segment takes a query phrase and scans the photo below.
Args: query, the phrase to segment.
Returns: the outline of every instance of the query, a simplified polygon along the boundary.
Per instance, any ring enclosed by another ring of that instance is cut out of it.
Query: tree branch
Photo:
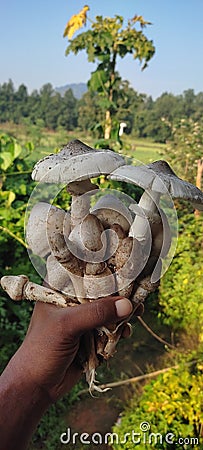
[[[27,249],[28,247],[28,246],[25,241],[17,236],[11,231],[8,228],[0,226],[0,230],[1,230],[5,233],[9,235],[16,240]]]
[[[172,366],[142,375],[134,377],[119,381],[99,385],[99,386],[102,390],[106,388],[111,388],[121,386],[127,384],[134,383],[153,378],[172,369],[177,369],[181,366],[177,365]],[[89,392],[89,389],[84,389],[84,390],[79,391],[78,396]],[[188,366],[189,366],[195,363],[197,363],[197,360],[193,360],[184,364]]]
[[[145,322],[141,317],[137,316],[137,318],[144,328],[157,340],[163,344],[166,345],[171,348],[173,349],[177,348],[175,346],[169,343],[163,339],[154,332],[153,331]]]

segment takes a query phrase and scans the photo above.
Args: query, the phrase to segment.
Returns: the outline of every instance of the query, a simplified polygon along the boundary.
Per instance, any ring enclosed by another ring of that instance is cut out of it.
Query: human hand
[[[71,389],[81,376],[82,370],[77,358],[79,347],[82,347],[83,337],[86,332],[110,323],[115,323],[129,316],[132,310],[132,306],[129,300],[118,297],[107,297],[88,303],[74,306],[74,307],[61,308],[56,306],[39,302],[36,303],[26,337],[16,356],[21,359],[21,363],[31,380],[38,386],[47,392],[52,402],[55,401]],[[141,315],[142,311],[138,308],[137,315]]]

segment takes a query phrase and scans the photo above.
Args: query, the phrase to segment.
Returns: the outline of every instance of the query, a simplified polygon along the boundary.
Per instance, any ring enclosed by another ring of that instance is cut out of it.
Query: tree
[[[76,126],[77,128],[77,108],[78,100],[74,97],[72,89],[68,89],[62,98],[62,101],[61,112],[58,118],[57,124],[58,126],[62,126],[67,130],[73,130]]]
[[[152,41],[147,38],[143,32],[143,28],[151,23],[144,20],[142,16],[134,16],[128,23],[126,27],[123,27],[124,21],[123,17],[117,15],[113,18],[97,16],[95,22],[91,22],[91,28],[87,31],[81,33],[71,40],[66,50],[66,56],[71,53],[78,54],[79,51],[86,50],[89,62],[97,62],[97,69],[91,75],[88,85],[89,89],[97,93],[100,98],[100,105],[105,112],[104,139],[109,139],[111,134],[112,124],[112,117],[116,114],[119,96],[119,88],[121,79],[116,69],[116,65],[119,57],[123,58],[127,55],[130,54],[142,64],[142,70],[146,68],[147,64],[155,53],[155,48]],[[137,31],[136,27],[138,24],[140,28]],[[65,35],[69,35],[66,31]],[[68,23],[66,28],[68,30]]]
[[[36,123],[37,119],[38,121],[41,115],[40,105],[41,99],[40,101],[40,96],[37,90],[34,90],[30,95],[28,98],[28,102],[29,116],[30,120],[32,123]]]
[[[172,139],[168,142],[165,153],[168,161],[174,167],[176,167],[176,170],[179,176],[195,184],[197,175],[197,170],[198,160],[202,160],[203,144],[203,127],[202,123],[195,121],[191,118],[185,119],[176,120],[173,124],[168,122],[166,123],[171,127]]]
[[[12,121],[13,119],[13,113],[14,93],[15,93],[14,86],[12,80],[9,80],[8,83],[3,83],[3,84],[0,88],[0,102],[1,118],[1,122]]]
[[[51,99],[54,94],[54,91],[52,86],[51,83],[46,83],[45,86],[44,84],[40,90],[40,111],[39,109],[40,114],[40,118],[44,120],[44,121],[46,125],[46,117],[47,113],[49,114]]]
[[[117,110],[115,116],[118,122],[125,122],[127,126],[126,130],[125,130],[128,134],[132,132],[133,126],[134,128],[135,119],[139,105],[143,103],[143,95],[138,93],[132,88],[127,80],[125,80],[120,82],[119,94],[117,102]]]
[[[96,136],[98,135],[97,130],[98,132],[101,127],[98,125],[102,122],[102,118],[101,109],[98,103],[98,94],[96,95],[91,91],[87,91],[79,101],[78,104],[78,125],[82,131],[90,131],[96,134]],[[99,135],[98,137],[103,137]]]
[[[14,121],[15,123],[19,123],[22,119],[22,117],[27,117],[28,115],[28,94],[27,87],[23,84],[21,84],[18,89],[14,96],[15,108],[14,117]]]

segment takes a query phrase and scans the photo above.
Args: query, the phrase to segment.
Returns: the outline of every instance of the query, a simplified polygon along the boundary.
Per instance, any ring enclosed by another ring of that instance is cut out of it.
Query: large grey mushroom
[[[145,282],[144,296],[146,297],[149,292],[154,290],[161,275],[161,259],[166,257],[171,244],[171,236],[170,229],[167,218],[159,203],[161,195],[167,194],[174,198],[180,198],[190,201],[195,208],[203,210],[203,193],[196,187],[190,183],[181,179],[176,175],[167,162],[160,160],[147,165],[133,166],[125,165],[117,169],[108,176],[113,180],[128,182],[140,186],[145,190],[140,200],[138,205],[131,205],[130,209],[136,214],[130,230],[129,235],[137,239],[142,245],[144,253],[149,257],[147,264],[137,281],[137,287],[134,292],[134,299],[137,299],[138,291]]]
[[[90,198],[89,193],[97,187],[91,184],[91,178],[99,176],[101,174],[108,174],[124,163],[123,157],[110,150],[96,150],[84,144],[78,140],[74,140],[66,145],[59,153],[50,155],[39,161],[35,166],[32,175],[32,179],[45,183],[65,183],[72,196],[71,217],[72,233],[64,235],[64,246],[69,242],[69,249],[73,248],[68,238],[73,239],[74,236],[79,237],[78,228],[89,214],[90,204]],[[97,232],[97,223],[92,219],[89,231],[92,235]],[[66,270],[68,265],[66,261],[59,261],[62,265],[66,263]],[[85,243],[87,236],[82,236]],[[80,242],[77,242],[80,248]],[[83,232],[85,227],[84,221]]]
[[[60,152],[48,156],[37,162],[33,170],[32,178],[37,181],[42,181],[45,183],[66,183],[68,192],[72,195],[71,219],[73,227],[83,219],[89,212],[90,205],[89,196],[84,194],[98,188],[97,186],[91,183],[91,179],[100,176],[101,174],[105,175],[110,173],[121,165],[125,164],[124,159],[122,156],[110,150],[97,150],[86,145],[78,140],[70,141]]]
[[[192,184],[178,177],[166,161],[160,160],[147,165],[134,166],[124,165],[112,172],[109,176],[110,179],[128,182],[129,183],[135,184],[141,187],[146,191],[143,195],[139,204],[145,209],[152,212],[152,206],[157,212],[157,207],[161,195],[169,193],[172,198],[178,198],[190,201],[194,207],[200,210],[203,210],[203,195],[202,191]]]
[[[133,205],[131,209],[137,214],[131,227],[130,233],[129,234],[145,244],[149,236],[149,229],[146,230],[146,226],[144,226],[145,218],[149,220],[153,232],[153,224],[160,222],[160,217],[162,214],[162,223],[164,222],[166,228],[165,233],[165,237],[166,239],[168,234],[167,220],[163,212],[160,207],[159,203],[161,195],[168,194],[173,198],[180,198],[190,201],[195,208],[203,210],[203,193],[196,187],[190,183],[179,178],[174,172],[166,161],[159,160],[147,165],[133,166],[125,165],[117,169],[109,175],[110,179],[128,182],[142,187],[145,191],[141,197],[138,207],[142,209],[140,213]],[[167,247],[164,251],[165,256],[167,252]],[[168,246],[165,239],[164,245]]]
[[[106,251],[105,240],[101,241],[100,237],[104,230],[101,220],[94,214],[90,214],[90,198],[94,190],[99,188],[94,184],[92,184],[91,179],[102,175],[107,175],[124,163],[123,157],[116,153],[110,150],[96,150],[88,146],[77,140],[67,144],[59,153],[48,156],[38,162],[35,166],[31,177],[36,181],[46,183],[65,184],[68,192],[72,195],[71,212],[71,232],[63,234],[60,232],[55,234],[55,242],[51,243],[51,256],[49,256],[47,263],[47,279],[52,288],[58,290],[64,294],[69,294],[74,301],[74,291],[77,302],[84,302],[85,298],[90,300],[115,292],[115,278],[111,271],[103,260]],[[95,371],[95,367],[91,367],[91,362],[94,358],[94,349],[92,346],[91,360],[87,361],[86,368],[87,381],[91,380],[91,389],[96,388],[94,383]],[[88,258],[88,254],[95,256],[89,262]],[[101,257],[97,262],[96,257],[100,251]],[[126,224],[124,219],[125,227],[129,228],[130,224]],[[128,217],[132,218],[129,210]]]

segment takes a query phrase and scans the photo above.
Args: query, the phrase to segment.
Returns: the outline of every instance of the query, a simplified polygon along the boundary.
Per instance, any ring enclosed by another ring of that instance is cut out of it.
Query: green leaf
[[[14,141],[13,155],[13,159],[15,159],[20,155],[22,151],[22,147],[21,146],[18,142]]]
[[[1,164],[1,169],[5,171],[12,165],[13,161],[13,157],[11,153],[9,152],[2,152],[1,154],[1,158],[3,161]]]
[[[96,71],[92,73],[91,78],[88,83],[89,88],[93,91],[105,91],[105,83],[106,83],[108,79],[108,75],[106,74],[104,70],[96,70]]]
[[[6,203],[6,207],[7,207],[9,208],[15,199],[16,197],[15,193],[11,191],[9,191],[8,194],[8,198]]]
[[[30,152],[32,152],[34,150],[35,146],[33,142],[30,141],[25,144],[25,148]]]

